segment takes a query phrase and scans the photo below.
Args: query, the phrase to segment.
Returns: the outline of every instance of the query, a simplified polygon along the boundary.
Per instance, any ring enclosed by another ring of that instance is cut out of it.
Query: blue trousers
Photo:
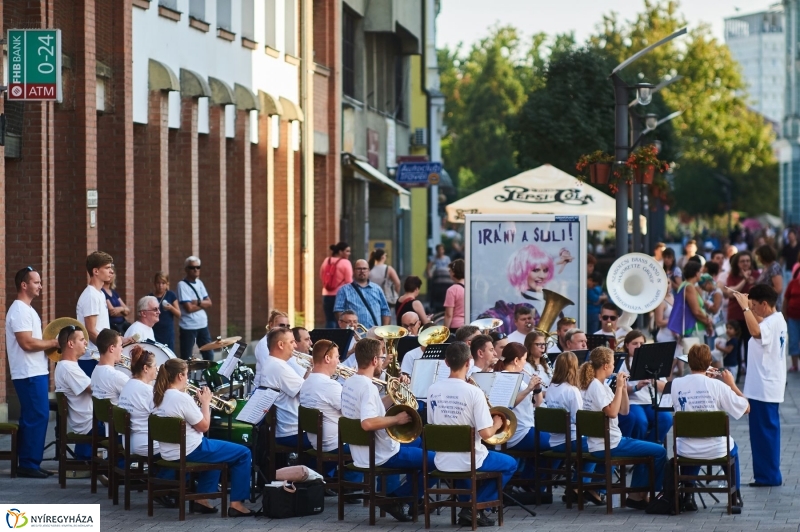
[[[482,465],[476,470],[480,472],[502,472],[502,486],[504,487],[510,481],[517,469],[517,463],[515,459],[503,453],[494,451],[489,451],[488,455],[484,460]],[[495,479],[480,481],[476,492],[477,502],[484,502],[498,499],[497,484]],[[471,481],[467,480],[457,480],[455,483],[457,489],[467,489],[471,488]],[[468,500],[467,496],[460,496],[460,500]]]
[[[322,298],[323,308],[325,316],[325,328],[338,328],[338,325],[334,311],[334,307],[336,296],[334,295],[323,295]]]
[[[398,452],[383,464],[381,467],[390,468],[399,468],[418,469],[417,496],[421,499],[424,495],[424,479],[422,473],[423,460],[427,460],[428,471],[435,470],[434,459],[435,452],[427,451],[427,456],[424,456],[421,446],[421,439],[417,438],[416,440],[408,444],[402,444]],[[410,477],[396,488],[392,489],[398,480],[391,477],[387,481],[387,492],[390,496],[397,497],[406,497],[412,495],[412,486]],[[428,481],[430,486],[435,485],[435,478]]]
[[[363,474],[344,468],[343,475],[345,481],[354,482],[363,482]],[[336,478],[336,471],[338,466],[338,462],[323,462],[323,466],[326,468],[324,473],[326,477]],[[350,453],[349,445],[344,443],[343,450],[345,454]],[[330,451],[332,453],[338,453],[338,448]]]
[[[658,440],[655,436],[655,419],[656,413],[651,405],[630,404],[629,415],[619,415],[618,418],[620,430],[625,437],[658,443],[663,442],[673,423],[672,416],[670,412],[658,412]]]
[[[49,416],[49,402],[48,398],[49,374],[32,377],[12,380],[20,403],[20,413],[18,437],[18,466],[22,468],[39,469],[42,462]]]
[[[180,340],[180,358],[187,360],[191,359],[193,347],[195,343],[200,347],[211,342],[211,338],[208,327],[192,330],[179,328]],[[213,360],[213,351],[200,352],[204,360]]]
[[[738,450],[738,446],[735,442],[730,454],[735,458],[734,473],[736,489],[739,490],[740,488],[740,471]],[[700,466],[681,466],[681,474],[694,475],[698,475],[700,471]]]
[[[290,436],[279,437],[281,438],[276,437],[275,440],[277,444],[290,447],[296,447],[297,443],[297,435],[288,435]],[[311,449],[311,445],[309,441],[306,433],[303,433],[303,439],[301,443],[301,450]]]
[[[590,473],[594,472],[597,464],[593,462],[588,461],[583,463],[582,471],[585,473]],[[555,452],[566,452],[566,444],[561,444],[552,447],[549,449]],[[588,453],[588,441],[586,437],[583,437],[581,446],[583,453]],[[570,448],[571,453],[577,453],[577,440],[572,440]],[[583,482],[591,482],[592,478],[585,477]],[[573,480],[577,480],[577,475],[573,475]]]
[[[623,437],[616,448],[612,449],[610,453],[612,457],[620,456],[625,457],[653,456],[654,460],[655,476],[655,481],[654,488],[657,493],[663,489],[663,472],[666,459],[666,450],[660,445],[631,438]],[[634,467],[631,483],[631,487],[645,487],[649,485],[648,467],[644,464],[639,464]],[[591,453],[595,458],[603,459],[605,456],[604,450]],[[598,470],[602,470],[605,464],[598,464]]]
[[[84,372],[87,376],[91,377],[94,369],[98,364],[98,360],[93,359],[83,360],[80,359],[77,361],[79,366]]]
[[[535,428],[531,427],[523,438],[512,447],[508,448],[518,451],[529,451],[531,452],[535,450]],[[517,470],[520,470],[522,478],[527,479],[533,478],[535,471],[535,465],[533,460],[517,458]],[[540,450],[545,451],[550,450],[550,434],[545,432],[540,432]]]
[[[772,403],[749,399],[750,407],[749,420],[750,438],[753,460],[754,480],[759,483],[772,486],[782,486],[782,476],[780,470],[780,443],[781,437],[779,411],[779,403]]]

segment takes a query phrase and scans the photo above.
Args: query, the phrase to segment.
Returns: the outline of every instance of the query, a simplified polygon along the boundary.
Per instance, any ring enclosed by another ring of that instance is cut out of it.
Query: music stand
[[[578,360],[579,365],[589,360],[589,355],[591,350],[588,349],[584,350],[566,350],[575,354]]]
[[[658,378],[666,378],[670,377],[677,341],[670,342],[664,342],[645,344],[635,350],[631,368],[630,380],[634,381],[643,380],[650,380],[652,385],[650,392],[654,416],[654,425],[655,437],[658,438],[658,409],[659,401],[657,387]]]
[[[398,364],[401,364],[404,356],[410,351],[420,347],[417,336],[407,336],[400,338],[397,344],[397,348]]]
[[[445,358],[445,352],[450,343],[444,343],[442,344],[436,344],[428,345],[425,350],[421,358],[422,359],[440,359],[440,360]]]
[[[344,354],[346,359],[346,354],[349,350],[354,335],[354,331],[350,329],[330,329],[318,328],[309,332],[309,334],[313,344],[322,339],[329,340],[336,344],[339,350],[340,354]]]
[[[608,342],[614,338],[610,335],[600,334],[587,334],[587,347],[589,351],[597,347],[610,347]]]

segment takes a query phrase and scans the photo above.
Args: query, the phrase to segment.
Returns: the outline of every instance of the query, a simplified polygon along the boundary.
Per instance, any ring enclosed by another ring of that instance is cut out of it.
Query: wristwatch
[[[750,309],[751,308],[747,307],[743,309],[743,313],[750,311]]]

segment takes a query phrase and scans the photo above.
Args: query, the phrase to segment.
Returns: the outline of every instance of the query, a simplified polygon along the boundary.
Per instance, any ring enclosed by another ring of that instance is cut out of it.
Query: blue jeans
[[[208,327],[200,329],[191,330],[179,328],[180,336],[180,359],[189,360],[192,356],[192,352],[195,342],[200,347],[211,342],[211,337]],[[213,351],[200,352],[204,360],[213,360]]]
[[[658,412],[658,440],[655,439],[655,417],[656,413],[651,405],[630,404],[629,415],[619,415],[618,418],[620,430],[625,437],[658,443],[663,442],[673,423],[671,412]]]
[[[597,464],[595,462],[587,461],[583,463],[582,472],[587,473],[594,473]],[[566,444],[562,444],[551,447],[551,451],[564,453],[566,450]],[[583,453],[588,453],[588,441],[586,437],[583,437],[581,446]],[[577,451],[577,440],[572,440],[570,450],[572,457]],[[592,481],[591,477],[586,477],[582,480],[587,483]],[[577,481],[577,474],[573,475],[573,480]]]
[[[417,477],[417,496],[421,499],[424,495],[424,479],[422,473],[423,460],[427,460],[428,471],[435,470],[434,459],[435,452],[427,451],[427,456],[423,456],[423,451],[421,447],[421,439],[417,438],[415,441],[405,445],[401,445],[397,453],[387,460],[381,467],[390,468],[397,468],[418,469],[419,473]],[[406,497],[412,495],[412,486],[410,476],[400,485],[396,489],[392,489],[394,483],[391,477],[387,480],[387,493],[393,497]],[[431,486],[435,484],[435,479],[431,478],[428,485]]]
[[[654,443],[623,437],[616,448],[612,449],[610,453],[612,457],[637,457],[652,456],[654,459],[654,470],[655,478],[654,489],[657,493],[663,489],[663,472],[666,459],[666,451],[663,446]],[[649,478],[648,469],[646,464],[639,464],[634,467],[631,483],[631,487],[645,487],[649,486]],[[590,454],[596,458],[604,459],[605,455],[605,451],[597,451]],[[598,471],[604,471],[604,464],[598,464]]]
[[[338,328],[338,325],[334,311],[334,307],[336,296],[334,295],[323,295],[322,298],[323,308],[325,316],[325,328]]]
[[[517,464],[515,459],[505,454],[493,451],[489,451],[488,455],[484,460],[482,464],[477,470],[479,472],[502,472],[502,488],[510,481],[517,469]],[[480,481],[476,492],[477,502],[484,502],[498,499],[499,495],[497,491],[497,483],[495,479]],[[471,488],[471,481],[467,480],[457,480],[455,483],[457,489],[467,489]],[[469,499],[467,496],[460,496],[460,500],[465,501]]]
[[[39,469],[42,462],[49,416],[49,402],[48,398],[49,374],[32,377],[12,380],[20,403],[20,413],[18,437],[18,464],[20,468]]]
[[[735,485],[737,490],[741,489],[740,488],[740,469],[739,462],[738,447],[735,442],[731,452],[731,456],[735,457],[734,469]],[[681,474],[690,475],[698,475],[700,471],[700,466],[681,466]]]
[[[358,472],[352,471],[346,468],[343,471],[343,476],[345,481],[354,482],[363,482],[363,474]],[[338,462],[323,462],[323,467],[325,467],[324,475],[331,478],[336,478],[336,475],[338,466]],[[350,452],[349,444],[344,444],[343,448],[344,454],[349,454]],[[328,452],[332,453],[338,453],[338,448]]]
[[[279,437],[281,438],[276,437],[275,439],[276,443],[283,446],[292,447],[296,447],[297,443],[297,435],[288,435],[290,436]],[[311,449],[311,445],[307,434],[303,432],[303,439],[301,443],[301,450]]]

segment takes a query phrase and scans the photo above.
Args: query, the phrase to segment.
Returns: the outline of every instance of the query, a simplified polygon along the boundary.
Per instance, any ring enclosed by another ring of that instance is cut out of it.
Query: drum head
[[[213,389],[214,394],[220,396],[227,397],[229,393],[233,393],[238,391],[243,388],[243,383],[239,381],[234,381],[229,384],[224,384],[217,386]]]
[[[156,367],[159,367],[169,359],[176,358],[174,352],[165,345],[149,340],[132,343],[123,348],[123,353],[129,357],[134,346],[140,346],[145,351],[152,353],[155,357]],[[124,368],[117,368],[122,370]]]

